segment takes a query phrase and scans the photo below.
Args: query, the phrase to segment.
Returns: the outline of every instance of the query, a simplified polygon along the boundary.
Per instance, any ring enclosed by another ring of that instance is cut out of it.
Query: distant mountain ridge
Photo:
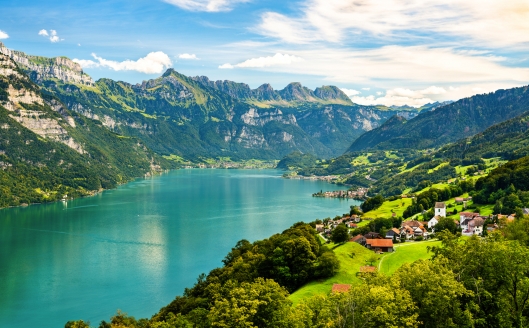
[[[161,155],[176,155],[196,161],[219,156],[230,157],[235,160],[252,158],[267,159],[279,159],[293,151],[314,154],[319,157],[332,157],[344,152],[352,141],[365,132],[380,125],[395,113],[411,118],[418,114],[413,111],[393,111],[370,106],[353,105],[337,87],[322,87],[313,91],[294,82],[282,90],[276,91],[266,84],[254,90],[244,84],[227,81],[213,82],[206,78],[192,78],[169,69],[160,77],[134,84],[104,78],[94,82],[77,64],[64,57],[50,58],[27,55],[21,52],[12,51],[0,44],[0,51],[11,57],[28,76],[42,88],[42,92],[59,99],[71,111],[100,122],[108,130],[123,136],[139,138],[148,148]]]
[[[283,90],[274,90],[270,84],[264,84],[255,89],[251,89],[248,84],[225,80],[211,81],[208,77],[202,76],[192,78],[205,85],[221,91],[228,94],[236,99],[261,107],[280,106],[290,107],[303,103],[335,104],[348,105],[353,105],[353,103],[347,95],[336,86],[324,86],[317,88],[313,91],[297,82],[290,83]]]
[[[441,146],[454,141],[472,136],[483,131],[489,127],[519,115],[529,110],[529,86],[504,90],[499,90],[493,93],[478,95],[462,99],[456,102],[440,107],[433,111],[424,112],[410,120],[400,117],[394,117],[377,128],[366,133],[354,141],[349,148],[348,152],[372,149],[386,150],[390,149],[409,148],[422,149]]]

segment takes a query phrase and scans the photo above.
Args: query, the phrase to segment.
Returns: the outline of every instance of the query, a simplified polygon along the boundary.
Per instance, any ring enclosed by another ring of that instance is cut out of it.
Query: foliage
[[[375,197],[369,198],[361,204],[361,208],[364,213],[376,209],[382,205],[384,201],[384,199],[382,195],[376,195]]]
[[[276,167],[278,169],[282,169],[287,170],[291,169],[311,167],[316,164],[317,158],[313,155],[309,153],[304,154],[299,151],[294,151],[283,158],[279,162]]]
[[[344,225],[346,224],[340,224],[334,229],[333,230],[330,237],[331,241],[335,243],[335,244],[339,244],[347,242],[349,239],[349,235],[348,228]]]

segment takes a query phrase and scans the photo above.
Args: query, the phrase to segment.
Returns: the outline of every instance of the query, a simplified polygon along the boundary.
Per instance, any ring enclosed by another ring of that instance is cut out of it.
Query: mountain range
[[[529,110],[529,86],[503,90],[498,90],[493,93],[478,95],[462,99],[432,111],[423,112],[412,120],[408,120],[404,117],[397,115],[388,120],[379,127],[364,134],[353,142],[347,151],[363,151],[369,149],[385,150],[406,148],[423,149],[441,146],[477,134],[494,125],[515,117]]]
[[[353,140],[365,132],[377,127],[396,113],[409,118],[416,116],[418,111],[402,110],[356,105],[337,87],[327,86],[311,90],[298,83],[292,83],[282,90],[276,91],[268,84],[252,90],[248,85],[229,81],[211,81],[206,77],[188,77],[169,68],[161,77],[134,84],[106,79],[95,81],[85,73],[78,64],[64,57],[50,58],[29,55],[11,50],[0,44],[0,51],[13,59],[22,71],[47,94],[56,98],[72,111],[97,121],[114,133],[141,139],[150,150],[163,155],[177,155],[192,160],[221,156],[236,159],[278,159],[293,151],[310,152],[319,157],[337,156],[344,152]]]

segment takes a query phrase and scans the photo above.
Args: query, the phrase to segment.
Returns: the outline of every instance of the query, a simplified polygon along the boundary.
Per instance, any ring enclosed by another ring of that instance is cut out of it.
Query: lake
[[[101,320],[108,320],[119,309],[137,318],[149,317],[182,293],[185,287],[191,287],[200,273],[207,273],[212,269],[222,265],[221,261],[231,248],[241,239],[252,241],[265,238],[282,231],[298,221],[308,222],[349,212],[349,206],[359,201],[311,197],[312,193],[322,190],[336,190],[344,188],[319,181],[281,179],[281,170],[239,170],[189,169],[174,171],[149,179],[141,179],[91,197],[50,204],[0,210],[0,327],[63,327],[67,320],[88,320],[96,327]]]

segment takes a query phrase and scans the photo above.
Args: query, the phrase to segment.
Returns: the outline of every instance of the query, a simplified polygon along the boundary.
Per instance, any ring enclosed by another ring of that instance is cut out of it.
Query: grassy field
[[[409,198],[399,199],[392,201],[387,201],[382,204],[378,209],[367,212],[364,216],[371,218],[377,218],[379,217],[388,218],[392,217],[392,211],[396,213],[397,216],[402,216],[404,211],[413,201]]]
[[[366,248],[354,242],[348,242],[335,248],[334,251],[339,260],[341,265],[340,269],[336,275],[326,280],[309,282],[291,295],[290,299],[296,304],[303,299],[319,294],[328,294],[331,290],[333,284],[337,283],[356,284],[362,282],[356,275],[359,271],[360,267],[366,265],[366,260],[374,253]],[[351,256],[354,251],[355,255]]]
[[[393,274],[401,266],[406,263],[411,263],[420,259],[428,259],[433,255],[427,251],[427,246],[440,246],[442,242],[435,240],[434,241],[414,242],[409,242],[395,245],[395,252],[391,253],[386,253],[379,262],[379,271],[389,275]]]
[[[311,282],[305,285],[289,296],[295,305],[302,300],[318,294],[328,294],[331,290],[333,284],[357,284],[362,282],[357,276],[361,266],[367,265],[366,260],[375,253],[354,242],[348,242],[335,248],[334,251],[340,262],[340,270],[336,275],[326,280],[316,281]],[[430,258],[432,254],[427,252],[427,246],[440,246],[440,241],[426,241],[422,242],[410,242],[396,245],[396,251],[379,256],[379,260],[374,265],[379,267],[380,271],[386,274],[392,274],[399,267],[405,263],[410,263],[420,259],[425,259]]]

